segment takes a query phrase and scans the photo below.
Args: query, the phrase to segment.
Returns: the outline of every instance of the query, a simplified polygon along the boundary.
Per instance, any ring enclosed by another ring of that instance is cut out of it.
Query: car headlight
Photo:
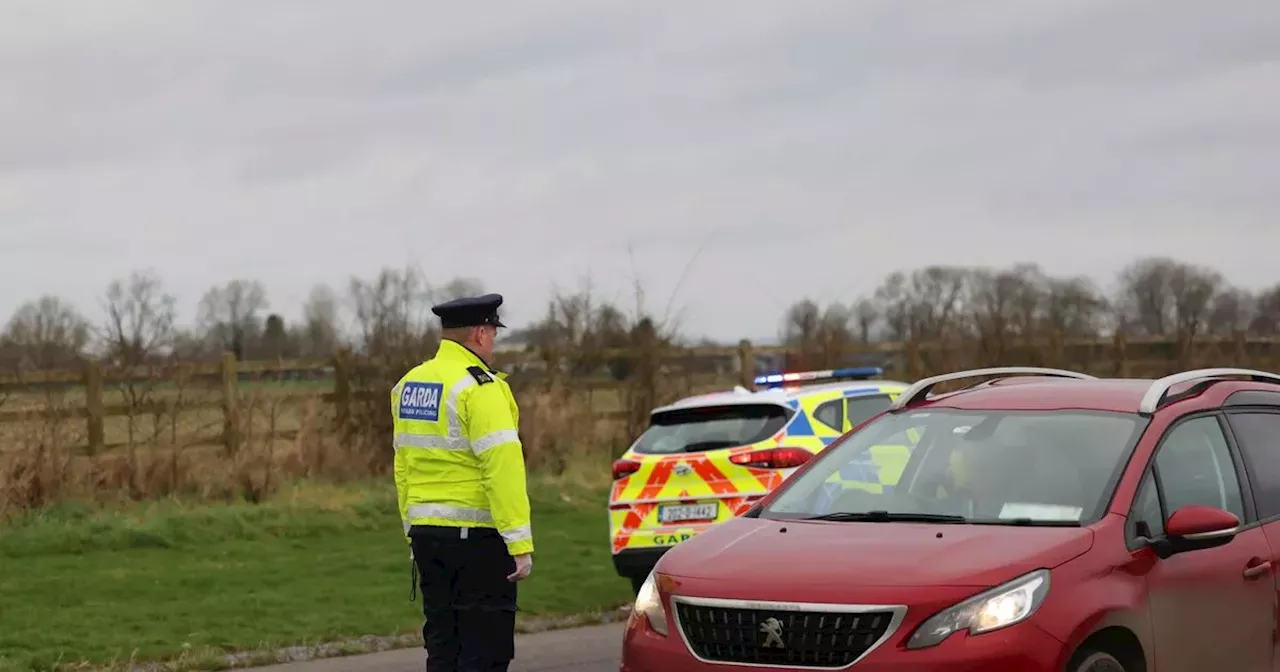
[[[966,600],[933,616],[920,625],[905,644],[908,649],[919,649],[935,646],[959,630],[967,630],[971,636],[1000,629],[1020,622],[1031,616],[1043,602],[1048,592],[1050,583],[1048,570],[1041,569],[1022,576]]]
[[[651,629],[664,636],[668,634],[668,624],[659,593],[654,573],[650,572],[640,589],[633,607],[634,612],[645,617]]]

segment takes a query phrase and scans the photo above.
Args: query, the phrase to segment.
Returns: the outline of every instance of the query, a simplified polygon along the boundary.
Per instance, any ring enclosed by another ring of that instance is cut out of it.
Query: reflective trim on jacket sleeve
[[[531,525],[525,525],[510,530],[502,531],[501,535],[506,543],[508,544],[532,538]]]
[[[397,450],[404,447],[421,448],[436,448],[450,450],[469,450],[470,444],[466,437],[443,436],[436,434],[419,434],[408,432],[396,432],[394,439],[394,445]]]
[[[515,442],[519,440],[518,432],[512,429],[494,431],[471,442],[471,448],[474,453],[478,455],[491,448],[510,442]]]
[[[481,523],[492,523],[492,517],[489,511],[484,509],[438,504],[414,504],[407,507],[407,514],[410,520],[421,518],[434,518]]]

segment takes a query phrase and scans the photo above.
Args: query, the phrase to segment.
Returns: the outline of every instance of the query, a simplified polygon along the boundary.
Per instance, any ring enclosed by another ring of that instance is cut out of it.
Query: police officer
[[[495,336],[502,324],[496,312],[503,299],[497,293],[445,302],[431,309],[441,319],[442,339],[436,356],[412,368],[391,391],[395,451],[394,470],[401,517],[422,592],[427,672],[506,670],[514,655],[514,633],[517,592],[516,583],[531,574],[533,545],[522,445],[518,435],[518,409],[504,375],[490,368]]]

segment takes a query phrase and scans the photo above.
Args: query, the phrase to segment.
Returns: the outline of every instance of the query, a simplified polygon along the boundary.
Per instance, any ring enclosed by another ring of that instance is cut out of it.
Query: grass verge
[[[212,506],[169,501],[105,511],[62,506],[0,528],[0,670],[128,669],[149,661],[170,661],[164,669],[211,669],[261,661],[255,652],[377,635],[383,643],[362,648],[384,648],[387,641],[418,645],[410,636],[421,628],[420,601],[409,603],[410,565],[389,482],[346,487],[301,486],[287,489],[267,503]],[[533,576],[520,586],[522,619],[600,613],[629,601],[629,584],[615,575],[609,557],[604,490],[535,480],[530,484],[537,552]],[[332,655],[361,649],[358,643],[329,648]]]

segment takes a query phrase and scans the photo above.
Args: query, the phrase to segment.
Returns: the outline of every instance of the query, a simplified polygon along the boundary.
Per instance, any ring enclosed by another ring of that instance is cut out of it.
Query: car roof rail
[[[1139,404],[1138,412],[1142,414],[1151,414],[1160,408],[1162,404],[1169,399],[1168,394],[1173,387],[1183,383],[1200,381],[1206,384],[1233,377],[1246,377],[1255,382],[1264,382],[1280,384],[1280,374],[1241,368],[1207,368],[1186,371],[1169,375],[1153,381],[1148,387]]]
[[[900,411],[912,403],[925,398],[933,387],[941,383],[975,377],[1007,377],[1023,375],[1032,376],[1046,376],[1086,380],[1098,380],[1095,376],[1074,371],[1052,368],[1011,366],[967,370],[938,375],[917,381],[899,395],[892,405],[889,411]]]

